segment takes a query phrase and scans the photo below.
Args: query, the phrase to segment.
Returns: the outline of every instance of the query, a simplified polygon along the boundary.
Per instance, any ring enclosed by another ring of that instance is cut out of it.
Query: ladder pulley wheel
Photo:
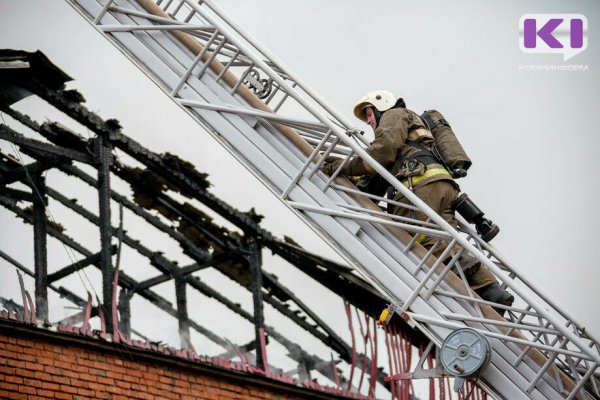
[[[454,331],[446,337],[441,347],[440,354],[441,363],[448,372],[456,377],[467,378],[473,377],[486,368],[490,360],[491,350],[489,342],[483,335],[472,329],[468,328],[462,328]]]

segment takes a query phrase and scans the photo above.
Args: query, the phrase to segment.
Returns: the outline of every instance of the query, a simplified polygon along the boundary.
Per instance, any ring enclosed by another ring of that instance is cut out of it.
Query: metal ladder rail
[[[242,29],[238,26],[230,21],[228,21],[231,27],[242,36],[244,36],[244,33]],[[220,17],[225,21],[227,21],[227,20],[226,16],[215,7],[213,7],[212,10],[216,14]],[[325,107],[325,106],[324,102],[320,101],[316,101],[322,106]],[[260,48],[259,49],[261,53],[267,53],[264,49]],[[282,64],[278,61],[274,61],[276,62],[272,62],[269,64]],[[249,43],[254,44],[256,45],[256,41],[249,41]],[[304,90],[308,93],[312,92],[308,90]],[[210,4],[210,0],[204,3],[206,3]],[[341,119],[339,116],[335,116],[337,117]],[[291,74],[286,74],[289,75]]]
[[[112,29],[112,28],[111,27],[111,29]]]
[[[563,314],[565,313],[560,313]],[[529,286],[531,286],[530,284]],[[560,311],[559,310],[559,312],[560,312]]]
[[[594,350],[597,354],[600,350],[599,341],[589,333],[585,328],[581,326],[564,310],[557,304],[547,297],[538,289],[532,283],[527,277],[517,269],[491,245],[485,242],[475,235],[473,235],[474,241],[478,248],[493,261],[506,266],[512,280],[519,281],[530,289],[537,298],[537,302],[543,306],[551,309],[559,315],[563,320],[565,328],[570,328],[574,334],[578,336],[588,347]],[[578,376],[582,377],[583,381],[589,380],[590,384],[590,389],[596,396],[600,396],[600,392],[598,378],[593,373],[597,366],[585,359],[581,358],[574,362],[572,357],[566,356],[558,355],[557,360],[565,367],[573,363],[571,368],[576,381]],[[550,326],[550,322],[545,320],[535,313],[531,313],[529,317],[533,318],[537,317],[540,322],[534,325],[547,327]],[[462,231],[475,233],[465,220],[459,217]],[[538,333],[533,340],[543,344],[549,343],[548,337],[545,343],[542,340],[542,335]],[[521,355],[514,365],[518,365],[522,360],[529,348],[527,348]],[[523,321],[526,314],[524,313],[517,319],[519,323]],[[554,339],[553,344],[557,343],[560,337],[556,336]],[[553,366],[548,364],[543,367],[547,369]],[[580,365],[580,371],[576,373],[575,369]],[[564,345],[566,349],[570,343],[567,341]]]

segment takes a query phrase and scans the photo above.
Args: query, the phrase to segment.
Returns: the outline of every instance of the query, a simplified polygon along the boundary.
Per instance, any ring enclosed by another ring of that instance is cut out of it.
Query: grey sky
[[[446,115],[475,164],[461,186],[502,229],[494,244],[546,293],[599,336],[600,321],[596,316],[600,278],[595,230],[599,226],[600,182],[596,175],[600,98],[599,49],[596,43],[600,4],[592,1],[418,2],[407,1],[219,0],[220,6],[349,120],[354,101],[372,89],[389,89],[406,100],[408,106],[418,112],[434,107]],[[87,105],[105,118],[117,117],[127,133],[156,151],[170,151],[194,162],[199,170],[210,173],[215,193],[244,211],[253,206],[266,217],[265,226],[277,234],[295,236],[308,248],[334,258],[333,252],[224,151],[207,135],[198,133],[195,124],[74,11],[66,3],[54,0],[0,1],[0,47],[41,51],[76,80],[71,86],[85,94]],[[589,66],[587,71],[520,71],[522,65],[564,65],[560,55],[534,55],[521,53],[518,43],[518,20],[525,13],[583,13],[589,20],[589,48],[566,64]],[[0,209],[2,250],[23,244],[21,239],[11,234],[15,220]],[[15,282],[0,281],[0,294]]]

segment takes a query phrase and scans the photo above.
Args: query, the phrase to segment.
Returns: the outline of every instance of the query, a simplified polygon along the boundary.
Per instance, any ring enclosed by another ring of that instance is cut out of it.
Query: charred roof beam
[[[108,133],[113,145],[152,169],[157,174],[173,184],[178,185],[184,195],[190,195],[215,211],[246,232],[251,234],[260,240],[273,241],[271,234],[263,229],[250,217],[241,213],[206,191],[206,185],[198,183],[196,179],[191,179],[186,173],[170,168],[164,163],[162,158],[148,151],[138,143],[121,134],[119,126],[109,121],[105,122],[80,104],[76,104],[70,101],[63,91],[52,90],[40,85],[33,85],[31,90],[60,110],[89,128],[98,134]],[[327,371],[325,376],[329,376],[331,371]]]
[[[269,293],[265,294],[265,300],[277,310],[341,355],[343,359],[349,362],[351,355],[350,347],[342,341],[328,325],[320,319],[302,302],[290,291],[282,285],[270,274],[263,274],[265,279],[264,283],[268,291],[272,288],[276,290],[280,298],[282,293],[286,293],[284,299],[288,299],[294,302],[308,315],[318,324],[312,325],[291,310],[283,303],[276,299]],[[139,287],[131,288],[135,291],[158,284],[165,282],[173,278],[174,274],[162,272],[163,274],[139,283]],[[163,200],[162,205],[169,205],[170,209],[183,218],[187,216],[170,201]],[[84,173],[73,166],[64,167],[68,172],[81,178],[86,177]],[[71,201],[50,189],[51,196],[68,206],[66,203]],[[154,225],[170,235],[174,230],[170,229],[160,221],[156,220]],[[118,201],[130,208],[133,204],[120,195],[114,196],[113,194],[113,198],[117,197]],[[213,265],[222,263],[214,263],[210,259],[196,262],[199,265],[209,264]],[[137,210],[137,214],[145,217],[150,215],[142,210]],[[88,176],[86,180],[90,185],[94,184],[95,180]],[[205,287],[198,287],[205,295],[209,295]],[[90,220],[92,216],[86,213],[84,216]],[[319,326],[327,333],[325,334],[318,330]],[[211,293],[209,296],[214,297],[216,293]],[[189,244],[183,250],[191,248]],[[181,238],[173,236],[176,241]],[[195,266],[191,266],[191,270],[195,270]],[[177,273],[186,273],[186,271],[180,271]],[[126,239],[125,244],[130,244]],[[187,254],[195,258],[193,254]],[[224,258],[223,262],[229,261]],[[186,220],[193,222],[190,218]]]
[[[19,201],[23,201],[32,202],[35,200],[35,196],[31,193],[24,191],[19,190],[10,188],[2,188],[2,195],[16,200]]]
[[[327,331],[330,336],[335,335],[324,323],[317,318],[315,318],[316,316],[307,307],[300,303],[299,302],[297,298],[291,299],[296,302],[299,306],[301,308],[311,316],[312,319],[316,321],[318,325],[322,326]],[[146,153],[150,153],[150,152],[146,150],[140,145],[134,142],[135,146],[131,146],[133,147],[141,153],[146,152]],[[196,228],[201,229],[195,222],[190,220],[191,219],[187,218],[188,222],[193,223]],[[155,159],[154,160],[154,161],[158,161],[158,163],[162,163],[159,157],[153,158],[155,157],[150,157]],[[280,286],[276,288],[282,292],[284,288],[280,285],[276,285],[274,286]],[[113,136],[117,135],[118,136],[123,136],[119,133],[113,133],[112,137]],[[184,219],[187,216],[183,213],[179,213]],[[211,238],[219,243],[221,241],[218,241],[213,235]],[[73,108],[83,108],[82,106],[78,105]],[[128,137],[126,141],[129,144],[131,141]],[[287,295],[289,296],[290,291],[286,290],[285,290]],[[204,231],[203,233],[205,233],[211,234],[205,230]],[[106,132],[106,130],[101,130],[101,132]],[[166,169],[162,168],[160,170],[164,171]],[[166,206],[170,206],[169,204],[165,204]],[[232,209],[228,211],[236,211]],[[266,235],[264,236],[270,237],[270,235]],[[142,149],[145,151],[140,151],[140,149]],[[81,111],[87,111],[85,110],[79,110]],[[86,113],[82,112],[82,115]],[[162,203],[165,203],[164,199]],[[258,228],[261,229],[262,231],[262,228]],[[340,348],[338,351],[341,350]],[[108,127],[103,127],[106,128]],[[251,224],[254,225],[256,224]],[[343,346],[346,347],[348,346]]]
[[[64,91],[51,89],[33,81],[30,87],[32,91],[58,109],[99,135],[108,133],[113,145],[147,166],[154,172],[174,184],[180,186],[184,194],[191,195],[237,226],[245,232],[249,232],[260,239],[273,237],[270,233],[262,228],[249,216],[241,213],[205,190],[207,183],[199,184],[197,176],[187,176],[191,174],[179,170],[175,170],[166,165],[163,158],[149,151],[135,141],[120,133],[120,128],[116,122],[111,120],[105,121],[82,105],[69,100]]]
[[[162,274],[138,283],[131,291],[135,292],[146,289],[176,278],[178,276],[184,277],[200,270],[225,262],[231,261],[238,255],[223,254],[225,255],[214,256],[203,262],[197,262],[185,267],[181,268],[176,272],[170,275]]]
[[[169,275],[175,273],[178,266],[168,260],[163,256],[144,247],[139,242],[124,234],[123,237],[123,242],[151,260],[152,264],[164,273]],[[186,280],[190,285],[205,295],[214,298],[250,322],[253,322],[253,316],[247,312],[239,305],[234,303],[195,277],[187,275]],[[293,358],[297,361],[308,357],[316,364],[321,361],[318,357],[310,355],[297,346],[280,334],[273,328],[269,326],[265,326],[265,331],[275,339],[287,348]],[[91,222],[96,224],[98,218],[90,212],[66,197],[52,189],[48,187],[48,194],[60,202],[71,207],[74,211],[83,216]],[[335,378],[331,372],[324,367],[320,372],[335,382]],[[126,289],[132,290],[135,286],[134,281],[128,277]],[[112,227],[113,235],[117,236],[117,228]],[[170,307],[173,311],[173,316],[177,317],[177,311]],[[139,292],[141,294],[147,293],[148,289]],[[120,273],[119,280],[125,274]],[[83,255],[92,255],[88,253]]]
[[[67,276],[86,267],[90,265],[99,263],[101,258],[101,253],[96,253],[81,260],[64,267],[58,271],[48,275],[47,279],[49,284],[54,282]],[[111,248],[111,255],[116,254],[117,250],[117,246],[113,245]]]
[[[33,139],[27,138],[21,134],[15,131],[6,125],[0,123],[0,139],[2,139],[24,148],[54,155],[64,158],[64,162],[68,162],[72,160],[78,161],[86,164],[93,165],[95,164],[95,160],[91,155],[82,153],[77,151],[53,145]]]
[[[173,317],[177,318],[177,311],[168,300],[148,289],[138,292],[138,294]],[[74,240],[56,229],[52,226],[48,225],[48,234],[84,256],[91,256],[93,253],[85,248]],[[203,335],[226,350],[230,348],[230,343],[206,328],[193,321],[190,320],[190,326]],[[11,202],[0,196],[0,205],[12,212],[27,223],[32,224],[32,217],[22,209]],[[121,271],[118,278],[118,283],[122,288],[129,289],[135,286],[136,281]],[[67,298],[71,292],[61,287],[57,290]],[[29,275],[33,276],[33,272],[29,271]],[[98,268],[102,268],[98,265],[94,264]]]

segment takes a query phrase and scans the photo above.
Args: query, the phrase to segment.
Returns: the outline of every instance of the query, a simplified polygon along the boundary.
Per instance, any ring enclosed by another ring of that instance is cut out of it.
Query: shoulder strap
[[[421,117],[425,122],[426,125],[430,131],[435,128],[438,127],[445,126],[449,128],[451,128],[450,124],[443,118],[440,119],[436,121],[434,121],[432,116],[431,115],[428,111],[424,111]]]

